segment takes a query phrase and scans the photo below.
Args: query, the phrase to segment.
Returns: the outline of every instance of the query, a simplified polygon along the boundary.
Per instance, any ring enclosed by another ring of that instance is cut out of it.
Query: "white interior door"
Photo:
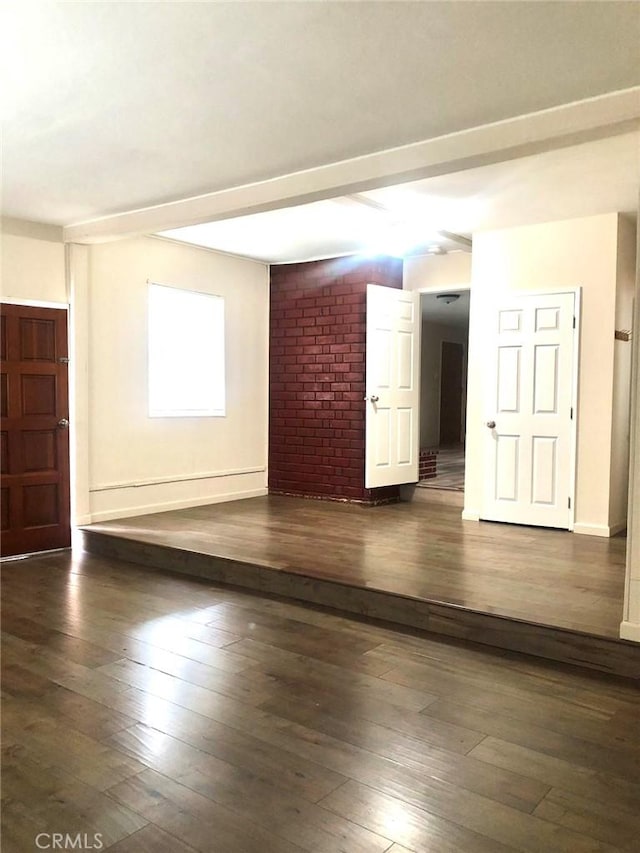
[[[574,375],[575,295],[571,293],[538,293],[497,304],[492,314],[492,328],[488,332],[490,361],[486,375],[484,440],[485,446],[485,468],[482,519],[563,528],[571,528],[572,511],[569,504],[573,491],[573,455],[575,451],[573,411]]]
[[[365,488],[372,488],[405,483],[417,482],[419,450],[420,336],[421,323],[419,294],[375,285],[367,285],[366,388],[366,431]]]

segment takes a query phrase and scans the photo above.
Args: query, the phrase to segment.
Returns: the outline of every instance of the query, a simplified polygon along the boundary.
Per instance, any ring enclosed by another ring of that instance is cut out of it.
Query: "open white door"
[[[492,316],[491,349],[485,384],[485,467],[483,504],[481,519],[568,529],[572,527],[573,512],[571,508],[575,451],[574,390],[574,337],[577,333],[575,315],[575,293],[538,293],[506,300],[496,305]]]
[[[366,435],[365,488],[373,488],[406,483],[417,482],[419,453],[420,332],[421,324],[419,294],[375,285],[367,285],[366,388]]]

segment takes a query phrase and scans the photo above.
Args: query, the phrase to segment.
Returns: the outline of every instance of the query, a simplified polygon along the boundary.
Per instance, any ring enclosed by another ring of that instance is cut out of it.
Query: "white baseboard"
[[[610,537],[615,535],[627,527],[626,522],[619,522],[618,524],[612,525],[593,525],[577,523],[574,524],[573,532],[582,535],[586,535],[602,537]]]
[[[150,514],[173,510],[263,496],[268,494],[267,488],[262,488],[194,498],[177,500],[145,505],[132,506],[115,510],[100,511],[92,514],[90,520],[81,522],[86,524]]]
[[[620,638],[622,639],[634,641],[640,643],[640,624],[623,621],[620,626]]]
[[[75,517],[73,521],[72,526],[77,527],[90,524],[93,521],[91,513],[86,513]]]
[[[463,520],[474,521],[480,521],[480,515],[479,511],[464,508],[461,516]]]

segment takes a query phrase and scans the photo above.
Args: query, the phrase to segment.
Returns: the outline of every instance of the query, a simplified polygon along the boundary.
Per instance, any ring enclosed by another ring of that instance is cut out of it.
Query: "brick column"
[[[370,503],[398,500],[398,487],[370,490],[364,489],[366,285],[370,283],[402,288],[402,261],[394,258],[367,259],[348,257],[305,263],[271,266],[270,311],[270,387],[269,492]]]

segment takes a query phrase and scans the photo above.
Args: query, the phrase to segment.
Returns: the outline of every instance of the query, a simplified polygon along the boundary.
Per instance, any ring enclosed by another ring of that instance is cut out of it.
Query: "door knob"
[[[62,418],[58,421],[57,426],[61,429],[67,429],[69,426],[70,421],[66,418]]]
[[[496,425],[496,422],[492,420],[491,420],[487,422],[486,425],[489,429],[495,429]]]
[[[369,396],[364,398],[365,401],[369,400],[370,402],[375,403],[379,401],[379,396],[375,395],[371,395]]]

